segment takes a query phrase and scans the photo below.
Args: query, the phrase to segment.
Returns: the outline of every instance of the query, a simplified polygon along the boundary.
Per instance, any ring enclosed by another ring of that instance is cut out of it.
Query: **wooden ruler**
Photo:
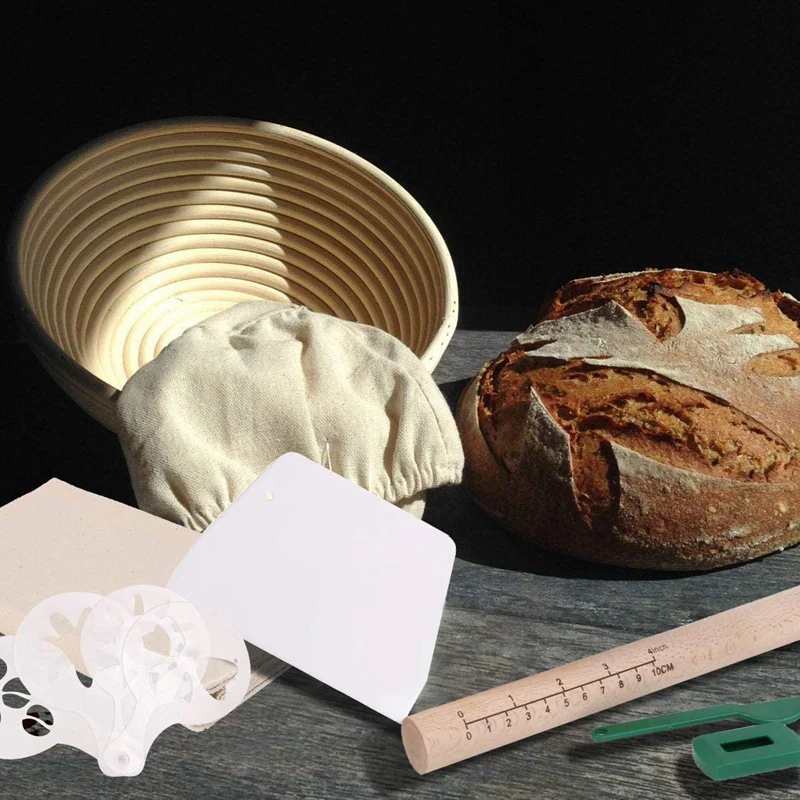
[[[422,775],[491,750],[800,640],[800,587],[796,587],[680,627],[407,717],[402,724],[402,738],[410,763]]]

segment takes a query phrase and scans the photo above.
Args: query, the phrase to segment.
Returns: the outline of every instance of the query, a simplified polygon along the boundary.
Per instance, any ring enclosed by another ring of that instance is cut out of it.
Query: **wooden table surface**
[[[106,779],[87,755],[61,746],[33,759],[0,763],[0,797],[139,798],[424,798],[573,798],[581,792],[592,798],[786,798],[800,792],[800,778],[796,769],[725,783],[715,783],[704,777],[692,762],[689,732],[676,732],[604,745],[592,744],[588,734],[594,726],[724,702],[750,702],[800,694],[800,646],[790,646],[423,777],[415,774],[405,759],[398,726],[293,669],[204,734],[195,734],[181,727],[170,728],[155,742],[142,775],[134,779]],[[538,552],[517,541],[476,508],[462,488],[454,487],[431,492],[425,519],[453,536],[458,553],[429,682],[415,707],[416,711],[653,634],[796,585],[800,572],[800,548],[744,565],[707,574],[675,575],[604,568]],[[453,405],[467,379],[514,338],[512,333],[459,331],[435,375]],[[719,724],[703,728],[703,732],[725,728]]]

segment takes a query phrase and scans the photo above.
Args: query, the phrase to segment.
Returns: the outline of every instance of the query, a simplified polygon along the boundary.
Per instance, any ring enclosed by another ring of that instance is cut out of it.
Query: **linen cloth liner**
[[[399,340],[380,329],[280,302],[251,301],[238,304],[187,330],[127,381],[117,401],[118,431],[140,509],[202,532],[277,457],[291,450],[328,466],[339,474],[421,518],[427,489],[461,481],[464,457],[455,421],[443,396],[418,357]],[[253,677],[248,697],[275,677],[275,658],[259,651],[252,656]]]

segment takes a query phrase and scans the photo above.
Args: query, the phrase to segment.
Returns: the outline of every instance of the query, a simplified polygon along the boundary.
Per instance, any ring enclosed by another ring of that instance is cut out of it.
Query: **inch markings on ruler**
[[[511,706],[493,713],[469,721],[463,719],[466,728],[469,730],[469,726],[481,722],[487,722],[494,717],[504,714],[507,716],[510,711],[514,711],[521,708],[525,708],[538,702],[543,702],[547,703],[547,700],[560,695],[565,696],[567,692],[573,691],[579,688],[583,690],[585,686],[588,686],[594,683],[598,683],[602,684],[603,679],[611,677],[618,676],[630,671],[637,671],[641,667],[652,665],[655,670],[655,656],[653,658],[645,662],[613,672],[607,669],[608,675],[601,678],[597,678],[572,687],[568,689],[562,686],[558,691],[530,700],[525,703],[514,703],[512,695],[508,695],[512,702]]]

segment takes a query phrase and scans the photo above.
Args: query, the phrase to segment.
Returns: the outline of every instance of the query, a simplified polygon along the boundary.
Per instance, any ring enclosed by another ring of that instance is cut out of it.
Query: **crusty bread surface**
[[[463,393],[457,414],[466,456],[465,481],[476,502],[509,528],[548,549],[610,564],[670,570],[707,569],[751,559],[800,542],[800,303],[741,272],[715,274],[682,270],[659,270],[571,282],[545,301],[535,326],[486,366]],[[646,328],[644,351],[606,366],[607,352],[591,358],[566,356],[594,346],[613,350],[614,325]],[[748,322],[728,331],[718,321],[737,318],[737,308]],[[754,345],[758,355],[735,358],[720,367],[730,354]],[[708,381],[699,359],[711,358]],[[702,317],[709,305],[722,317]],[[569,325],[551,322],[572,317]]]

